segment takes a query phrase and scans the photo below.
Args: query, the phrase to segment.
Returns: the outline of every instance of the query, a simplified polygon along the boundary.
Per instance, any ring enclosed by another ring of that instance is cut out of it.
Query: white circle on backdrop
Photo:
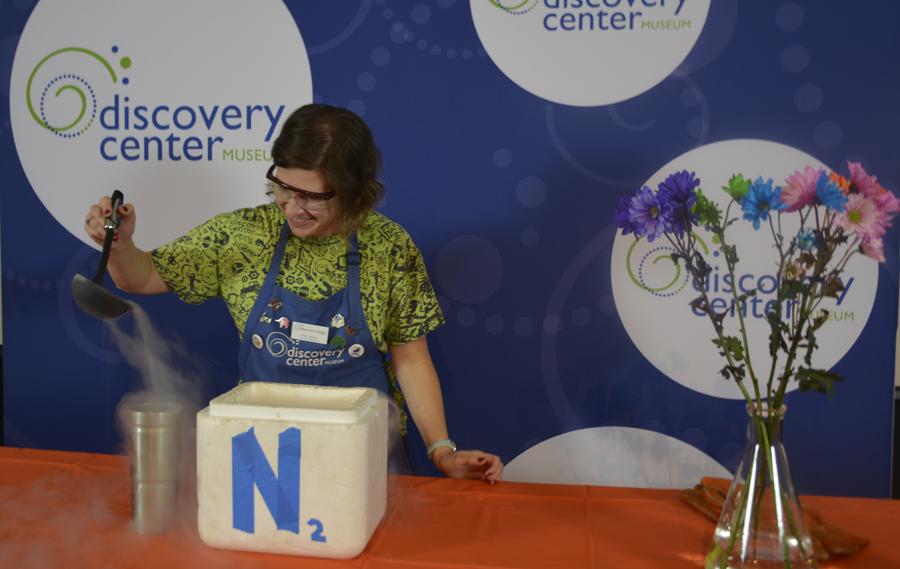
[[[731,477],[729,471],[713,459],[693,446],[667,435],[643,429],[627,427],[595,427],[568,432],[543,441],[522,453],[504,467],[504,480],[519,482],[640,487],[649,488],[691,488],[703,476]]]
[[[549,101],[576,106],[599,106],[623,101],[649,90],[671,74],[683,61],[695,44],[706,22],[711,0],[678,0],[648,3],[623,0],[599,0],[592,2],[553,0],[471,0],[472,17],[478,35],[487,53],[504,74],[526,91]]]
[[[724,361],[711,341],[715,332],[706,316],[696,316],[688,304],[697,296],[683,269],[676,269],[669,258],[670,246],[663,237],[650,243],[643,239],[636,242],[633,235],[623,236],[619,229],[613,245],[611,279],[615,304],[628,335],[647,360],[669,378],[694,391],[721,398],[741,399],[742,395],[735,383],[720,376]],[[795,148],[769,141],[742,139],[714,143],[691,150],[663,167],[646,182],[653,189],[670,174],[682,170],[695,171],[707,197],[716,201],[725,212],[731,198],[721,189],[736,172],[747,178],[772,178],[776,186],[783,186],[788,175],[807,166],[829,169],[817,159]],[[752,365],[764,390],[771,362],[768,350],[769,327],[762,315],[765,302],[773,298],[774,274],[778,260],[768,225],[764,223],[757,232],[751,222],[741,219],[729,228],[725,238],[736,247],[739,259],[735,277],[744,288],[760,288],[757,300],[747,304],[747,327]],[[843,298],[823,300],[821,307],[830,311],[832,318],[816,334],[819,345],[812,358],[813,367],[828,369],[835,365],[853,346],[869,318],[875,298],[878,276],[878,264],[856,253],[851,259],[842,277],[846,287]],[[699,227],[696,233],[710,249],[706,259],[713,268],[707,292],[717,311],[731,306],[731,294],[724,278],[728,271],[721,256],[716,256],[711,233]],[[792,238],[799,228],[799,214],[783,213],[782,230],[786,240]],[[736,313],[725,318],[726,334],[739,336]],[[739,204],[732,206],[731,216],[741,216]],[[796,389],[797,383],[791,380],[787,391]],[[784,363],[784,354],[779,357],[779,367]]]
[[[283,3],[275,0],[246,3],[234,1],[152,2],[109,0],[48,0],[37,4],[24,29],[15,56],[11,80],[10,112],[16,148],[30,185],[49,212],[73,235],[96,248],[83,231],[84,216],[90,205],[119,188],[136,207],[139,218],[134,241],[145,250],[172,240],[216,214],[265,202],[265,173],[270,161],[270,146],[290,112],[313,99],[308,56],[295,21]]]

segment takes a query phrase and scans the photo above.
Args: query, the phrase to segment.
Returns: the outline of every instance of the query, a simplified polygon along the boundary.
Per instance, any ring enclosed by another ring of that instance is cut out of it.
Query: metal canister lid
[[[150,427],[156,427],[175,426],[179,423],[182,410],[182,405],[173,402],[159,401],[144,401],[131,405],[128,409],[132,421],[135,426]]]

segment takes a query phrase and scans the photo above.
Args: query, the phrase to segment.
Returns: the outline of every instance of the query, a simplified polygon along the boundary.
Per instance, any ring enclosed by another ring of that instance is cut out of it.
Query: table
[[[166,534],[147,538],[129,530],[130,486],[126,460],[120,456],[0,447],[0,567],[21,569],[82,568],[151,569],[200,568],[233,569],[306,568],[317,569],[360,568],[370,569],[605,568],[625,569],[701,567],[714,524],[683,503],[676,490],[665,490],[513,483],[507,482],[492,486],[480,482],[420,477],[390,477],[387,515],[364,552],[353,560],[328,560],[290,556],[216,550],[202,544],[191,524],[194,512],[186,512],[181,527]],[[801,501],[818,509],[829,521],[872,540],[871,546],[857,555],[824,563],[821,568],[900,569],[900,501],[808,496]]]

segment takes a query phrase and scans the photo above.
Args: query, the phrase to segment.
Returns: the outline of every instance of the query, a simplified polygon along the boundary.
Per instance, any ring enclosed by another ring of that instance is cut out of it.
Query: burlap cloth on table
[[[825,560],[835,556],[844,556],[858,552],[870,543],[868,539],[854,535],[830,523],[826,522],[816,510],[803,506],[804,518],[813,543],[815,557],[819,560]],[[694,488],[682,490],[682,497],[692,506],[714,522],[718,521],[730,484],[730,480],[721,478],[705,477]]]

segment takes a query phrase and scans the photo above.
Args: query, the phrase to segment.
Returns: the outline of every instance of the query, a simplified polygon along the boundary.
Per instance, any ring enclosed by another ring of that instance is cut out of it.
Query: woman
[[[287,119],[272,148],[273,163],[266,175],[273,203],[219,215],[172,242],[148,253],[133,243],[136,215],[133,204],[120,206],[121,224],[108,261],[108,272],[120,290],[149,295],[173,291],[183,300],[194,304],[222,295],[242,337],[239,367],[242,379],[329,385],[374,387],[406,402],[435,466],[449,477],[480,478],[493,484],[501,479],[503,466],[498,456],[480,451],[458,451],[448,436],[439,382],[424,336],[444,322],[419,251],[402,227],[373,210],[384,189],[376,177],[381,162],[369,129],[359,117],[346,109],[312,104],[299,108]],[[104,218],[110,214],[110,199],[105,197],[91,207],[85,221],[88,235],[102,245]]]

